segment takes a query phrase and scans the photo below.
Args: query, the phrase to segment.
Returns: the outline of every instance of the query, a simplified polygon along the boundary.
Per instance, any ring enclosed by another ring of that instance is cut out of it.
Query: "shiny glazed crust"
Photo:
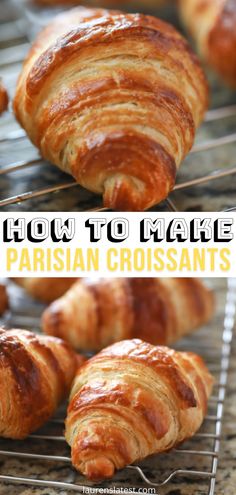
[[[200,280],[192,279],[141,279],[133,278],[115,279],[84,279],[77,283],[60,299],[56,301],[46,309],[43,315],[42,325],[45,333],[63,338],[71,344],[74,348],[87,351],[94,351],[99,350],[115,342],[131,338],[140,338],[151,343],[168,345],[208,321],[212,316],[214,309],[214,298],[212,292],[207,289]]]
[[[172,26],[153,17],[139,14],[127,14],[99,9],[88,9],[79,7],[61,15],[39,35],[28,56],[19,79],[14,104],[16,116],[44,157],[75,177],[81,185],[104,196],[104,206],[119,210],[143,210],[165,198],[174,186],[177,169],[193,144],[196,128],[200,123],[207,107],[208,93],[205,78],[197,60],[188,44]]]
[[[132,340],[118,343],[106,349],[89,361],[78,373],[73,384],[67,416],[65,436],[72,450],[72,462],[75,468],[88,478],[94,481],[112,477],[116,470],[143,459],[152,454],[167,451],[194,435],[201,425],[207,411],[207,402],[212,390],[213,380],[201,358],[195,354],[175,352],[166,347],[155,347],[140,340]]]
[[[194,37],[198,45],[199,50],[204,57],[221,76],[231,85],[236,87],[236,0],[180,0],[181,13],[186,25]]]
[[[0,115],[5,111],[7,110],[9,101],[8,94],[5,87],[4,86],[0,78]]]
[[[45,303],[50,303],[60,297],[74,284],[77,279],[73,278],[14,278],[13,281],[18,285],[25,289],[26,292],[33,298]]]
[[[4,285],[0,284],[0,315],[2,315],[8,308],[8,298],[6,288]]]
[[[5,331],[0,329],[0,437],[16,439],[23,439],[41,426],[53,415],[62,399],[66,397],[77,369],[78,363],[76,355],[62,340],[51,337],[40,336],[28,331],[20,330]]]

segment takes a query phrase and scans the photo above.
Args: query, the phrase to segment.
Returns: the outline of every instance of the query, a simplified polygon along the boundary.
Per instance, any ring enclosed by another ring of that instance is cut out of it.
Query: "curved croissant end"
[[[0,328],[0,437],[16,439],[23,439],[41,426],[52,416],[62,399],[66,397],[77,369],[81,363],[74,352],[62,340],[51,337],[40,336],[26,330],[15,330],[5,331]]]
[[[16,116],[44,157],[73,176],[83,187],[104,196],[104,204],[109,208],[121,210],[143,210],[164,199],[173,188],[177,170],[193,143],[196,129],[202,120],[207,106],[208,92],[205,77],[195,56],[182,36],[170,25],[153,17],[139,14],[128,14],[100,9],[78,8],[60,15],[39,35],[26,60],[18,82],[14,105]]]
[[[38,278],[36,277],[32,278],[11,278],[14,282],[25,290],[27,294],[36,299],[44,303],[50,303],[63,295],[78,279],[72,278]]]
[[[112,477],[115,471],[155,453],[165,452],[194,435],[201,425],[207,410],[207,402],[212,390],[213,380],[201,358],[195,354],[176,352],[164,347],[155,347],[138,340],[122,341],[106,349],[89,361],[78,373],[73,384],[67,416],[65,435],[72,451],[72,462],[76,469],[90,479],[95,481]]]
[[[163,345],[169,345],[208,321],[212,317],[214,310],[214,300],[213,293],[207,289],[201,281],[196,279],[177,279],[173,278],[165,279],[159,278],[153,279],[141,278],[105,279],[84,279],[73,285],[69,291],[45,310],[42,321],[44,333],[62,338],[67,341],[76,349],[87,351],[97,351],[115,342],[131,338],[140,338],[153,344]]]
[[[235,55],[236,51],[236,4],[235,0],[203,0],[180,0],[180,8],[182,17],[186,25],[190,30],[198,46],[199,51],[206,60],[219,74],[227,82],[234,87],[236,87],[236,59]]]

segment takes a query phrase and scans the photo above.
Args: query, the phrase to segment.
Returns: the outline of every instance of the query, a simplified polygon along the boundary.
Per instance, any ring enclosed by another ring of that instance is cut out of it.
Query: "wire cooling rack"
[[[140,488],[146,490],[152,488],[156,490],[150,493],[164,494],[169,493],[181,493],[214,495],[222,432],[224,405],[227,389],[228,374],[231,366],[231,354],[236,312],[236,280],[230,279],[226,288],[226,280],[213,279],[208,282],[215,291],[217,298],[217,314],[214,321],[210,325],[182,341],[176,347],[183,350],[192,350],[202,355],[215,377],[215,387],[209,403],[209,411],[202,428],[193,438],[171,453],[155,456],[136,466],[130,466],[118,473],[113,481],[97,486],[105,488],[108,492],[115,488],[129,487],[131,493],[137,493]],[[91,487],[85,480],[74,471],[71,465],[70,452],[63,436],[63,428],[65,413],[64,406],[53,419],[40,431],[32,435],[25,441],[21,442],[1,440],[0,458],[1,462],[0,475],[0,483],[29,485],[51,489],[56,489],[86,493],[86,488]],[[33,302],[24,296],[23,291],[10,284],[10,293],[13,306],[5,318],[1,323],[8,327],[19,327],[33,329],[37,332],[39,327],[39,318],[42,310],[42,306]],[[188,488],[188,492],[170,491],[171,487],[177,489],[184,486]]]
[[[167,200],[153,209],[157,211],[164,210],[180,211],[189,210],[219,211],[221,210],[236,209],[236,163],[235,159],[236,139],[236,95],[212,80],[211,87],[213,96],[211,110],[207,113],[205,122],[198,133],[195,145],[190,154],[182,165],[175,188]],[[0,210],[35,210],[62,211],[89,210],[104,211],[101,202],[101,198],[83,189],[69,176],[42,160],[37,151],[30,143],[24,132],[15,121],[11,110],[0,118]],[[0,28],[0,73],[9,91],[13,96],[16,81],[23,60],[29,48],[31,39],[34,35],[36,30],[45,22],[45,18],[28,10],[25,16],[15,12],[14,5],[20,5],[22,0],[13,0],[10,9],[8,0],[2,3],[0,17],[4,21]],[[178,22],[174,17],[173,22]]]

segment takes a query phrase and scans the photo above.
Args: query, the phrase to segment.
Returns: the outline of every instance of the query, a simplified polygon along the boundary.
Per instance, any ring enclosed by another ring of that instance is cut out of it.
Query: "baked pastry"
[[[87,362],[77,374],[72,388],[66,422],[65,437],[72,450],[72,462],[75,468],[89,479],[96,481],[112,477],[116,470],[143,459],[150,455],[168,451],[186,439],[191,438],[200,427],[207,412],[207,402],[212,390],[213,379],[201,358],[193,353],[177,352],[165,347],[155,347],[140,340],[133,340],[122,342],[109,347]]]
[[[0,317],[8,308],[8,298],[6,288],[4,285],[0,284]]]
[[[196,128],[201,122],[208,103],[208,92],[205,78],[198,61],[187,42],[171,25],[150,16],[78,7],[60,15],[39,35],[26,60],[18,82],[14,105],[16,117],[25,129],[33,143],[39,148],[44,157],[72,175],[83,186],[103,196],[105,207],[120,210],[143,210],[163,200],[173,188],[177,170],[193,143]]]
[[[181,15],[186,25],[189,29],[197,43],[199,51],[206,60],[227,82],[236,87],[236,0],[180,0]]]
[[[16,278],[12,279],[16,284],[24,288],[27,293],[33,298],[45,303],[50,303],[60,297],[74,284],[77,279],[73,278],[39,278]]]
[[[115,342],[131,338],[140,338],[154,344],[168,345],[205,323],[211,318],[214,308],[214,300],[213,293],[206,288],[200,280],[194,279],[157,278],[152,279],[138,278],[117,278],[112,279],[84,279],[72,286],[70,290],[60,299],[56,301],[45,310],[42,321],[43,331],[48,334],[60,337],[66,340],[76,349],[87,351],[94,351],[99,350]]]
[[[28,331],[20,330],[12,330],[8,331],[0,330],[0,436],[15,439],[23,439],[41,426],[52,416],[62,399],[66,397],[77,369],[78,365],[76,354],[62,340],[44,336],[40,336]]]
[[[7,110],[9,101],[8,95],[7,91],[2,82],[1,77],[0,80],[0,115],[5,111]]]

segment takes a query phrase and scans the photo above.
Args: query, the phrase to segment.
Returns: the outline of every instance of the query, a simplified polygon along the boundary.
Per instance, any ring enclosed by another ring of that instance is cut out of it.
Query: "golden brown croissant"
[[[180,0],[180,4],[181,14],[187,27],[189,28],[198,45],[199,51],[203,56],[216,70],[222,77],[232,85],[236,86],[236,0]]]
[[[6,288],[4,285],[0,284],[0,317],[8,308],[8,298]]]
[[[78,367],[77,356],[66,343],[59,339],[36,335],[32,332],[21,330],[12,330],[8,331],[0,330],[0,436],[15,439],[23,439],[41,426],[52,416],[62,399],[66,397]]]
[[[60,297],[74,284],[77,279],[73,278],[14,278],[13,281],[20,286],[24,288],[27,293],[32,297],[41,301],[45,303],[50,303]]]
[[[212,391],[213,379],[201,358],[193,353],[177,352],[165,347],[155,347],[140,340],[132,340],[122,342],[109,347],[93,358],[78,372],[73,385],[67,414],[65,436],[72,450],[72,462],[75,468],[91,480],[98,480],[112,477],[116,470],[143,459],[150,455],[167,451],[194,435],[201,425],[206,414],[208,399]]]
[[[7,110],[9,101],[8,94],[5,87],[4,86],[0,78],[0,114]]]
[[[42,325],[45,333],[63,338],[71,344],[74,348],[89,351],[99,350],[115,342],[131,338],[140,338],[154,344],[170,344],[209,320],[213,313],[214,305],[213,294],[197,279],[176,279],[172,278],[162,279],[129,278],[115,279],[84,279],[77,283],[61,298],[48,307],[43,315]]]
[[[143,210],[164,199],[174,186],[177,168],[193,144],[196,127],[200,124],[207,106],[208,94],[206,81],[197,59],[184,39],[172,26],[153,17],[140,14],[129,14],[99,9],[78,8],[59,15],[39,36],[28,56],[19,79],[14,104],[16,116],[44,157],[65,171],[72,174],[81,185],[99,194],[103,194],[105,206],[119,210]]]

